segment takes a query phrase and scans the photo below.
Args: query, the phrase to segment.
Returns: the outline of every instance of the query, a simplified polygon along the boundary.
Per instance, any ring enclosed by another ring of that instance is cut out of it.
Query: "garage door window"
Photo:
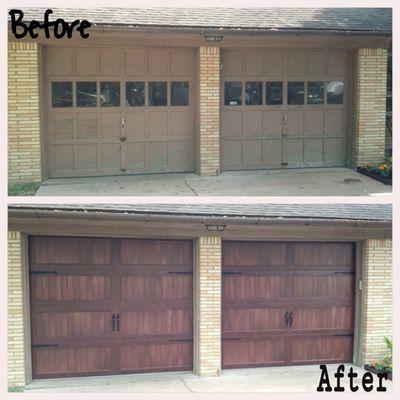
[[[316,105],[323,104],[324,102],[324,82],[320,81],[311,81],[307,83],[307,104],[312,105]]]
[[[145,105],[145,83],[143,82],[126,82],[126,106],[130,107],[143,106]]]
[[[283,82],[281,81],[272,81],[266,83],[266,104],[269,105],[282,105],[283,103]]]
[[[52,82],[52,107],[72,107],[73,103],[72,96],[72,82],[67,82]]]
[[[304,103],[304,82],[298,82],[290,81],[292,82],[288,82],[288,95],[287,99],[288,101],[288,105],[303,105]]]
[[[101,106],[104,107],[119,107],[120,105],[120,83],[118,82],[101,82]]]
[[[227,81],[229,82],[225,82],[224,99],[224,104],[230,106],[234,106],[241,105],[242,103],[242,82],[236,81]]]
[[[342,81],[329,81],[327,85],[327,103],[330,104],[343,104],[344,82]]]
[[[149,104],[152,106],[166,106],[167,104],[167,82],[149,82]]]
[[[96,82],[76,82],[76,103],[77,107],[97,107],[97,87]]]
[[[189,82],[187,81],[182,81],[180,82],[171,82],[171,106],[188,106],[189,104]]]
[[[262,105],[262,89],[263,83],[261,82],[246,82],[245,87],[245,104],[248,105]]]

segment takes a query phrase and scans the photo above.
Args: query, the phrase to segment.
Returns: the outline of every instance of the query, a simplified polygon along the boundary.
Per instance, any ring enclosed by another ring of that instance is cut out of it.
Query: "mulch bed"
[[[363,167],[357,167],[357,172],[372,178],[385,184],[386,185],[392,185],[392,177],[385,177],[380,174],[373,171],[370,171]]]

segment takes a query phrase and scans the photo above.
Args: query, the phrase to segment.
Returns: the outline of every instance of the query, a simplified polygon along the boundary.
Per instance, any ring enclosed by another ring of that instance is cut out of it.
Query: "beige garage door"
[[[348,52],[339,50],[324,51],[238,50],[225,50],[222,55],[222,159],[223,170],[300,167],[342,166],[346,164],[349,131],[348,124],[351,61]]]
[[[185,172],[194,170],[194,133],[195,129],[194,96],[194,49],[140,48],[90,48],[50,47],[46,49],[47,125],[48,172],[50,177],[80,176],[164,172]]]

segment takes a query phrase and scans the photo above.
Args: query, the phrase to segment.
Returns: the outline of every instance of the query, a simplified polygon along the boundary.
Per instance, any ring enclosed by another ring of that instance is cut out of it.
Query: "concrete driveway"
[[[347,168],[319,168],[313,169],[225,172],[215,177],[203,177],[193,174],[165,174],[75,178],[50,179],[43,182],[35,196],[271,196],[275,195],[284,196],[341,196],[390,195],[392,188]]]
[[[315,392],[319,383],[321,370],[317,364],[307,366],[275,367],[229,370],[223,371],[220,377],[212,378],[201,378],[191,373],[166,373],[113,376],[38,380],[26,386],[24,392],[36,393],[41,392],[76,392],[114,393],[129,392],[143,393],[166,392]],[[354,370],[359,376],[353,382],[360,387],[358,393],[363,392],[361,388],[361,375],[366,372],[359,367],[353,366]],[[350,392],[347,374],[351,365],[347,363],[342,380],[346,392]],[[336,371],[337,365],[328,365],[330,381],[332,387],[337,383],[333,375]],[[388,392],[392,390],[392,381],[382,381]],[[374,375],[374,393],[378,384],[378,379]]]

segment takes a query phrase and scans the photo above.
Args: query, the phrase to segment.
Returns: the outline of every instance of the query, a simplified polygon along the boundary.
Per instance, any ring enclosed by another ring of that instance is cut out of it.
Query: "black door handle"
[[[289,311],[286,311],[285,316],[285,321],[286,327],[288,327],[290,315],[289,317]]]
[[[116,325],[117,329],[115,330],[119,331],[120,329],[120,314],[117,314],[116,319]]]
[[[293,319],[293,313],[294,312],[290,311],[289,316],[289,325],[290,329],[292,327]]]
[[[112,314],[112,331],[115,331],[115,329],[116,315],[114,314]]]

